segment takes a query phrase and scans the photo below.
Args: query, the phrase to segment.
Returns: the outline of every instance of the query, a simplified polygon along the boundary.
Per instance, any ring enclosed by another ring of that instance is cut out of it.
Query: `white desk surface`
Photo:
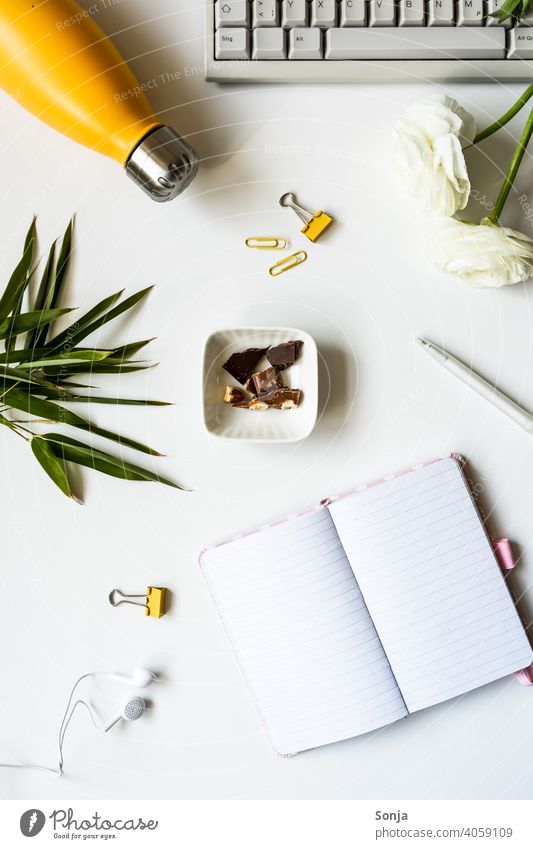
[[[197,567],[197,554],[204,544],[383,473],[453,450],[469,457],[493,531],[514,538],[523,557],[512,584],[526,596],[525,615],[533,612],[532,576],[533,441],[456,381],[413,344],[414,335],[424,334],[466,359],[525,404],[533,407],[533,284],[500,291],[469,291],[434,271],[424,254],[425,220],[406,206],[391,179],[387,150],[390,126],[405,104],[431,87],[219,87],[202,79],[202,8],[172,0],[127,0],[100,12],[100,23],[111,33],[142,81],[160,80],[152,92],[153,105],[197,147],[204,161],[201,173],[185,196],[169,205],[154,205],[128,181],[115,164],[60,137],[1,95],[1,271],[5,280],[17,259],[32,212],[38,213],[42,248],[62,231],[71,213],[76,211],[76,255],[67,301],[85,308],[124,285],[130,293],[154,281],[158,286],[144,307],[111,332],[127,341],[158,335],[152,354],[161,364],[149,373],[122,377],[119,391],[175,401],[169,409],[98,408],[98,421],[149,441],[169,455],[156,466],[195,489],[187,495],[156,485],[128,484],[84,471],[85,507],[69,503],[46,479],[23,442],[2,433],[2,539],[0,642],[0,758],[55,765],[58,724],[74,679],[90,669],[125,671],[144,664],[160,673],[149,693],[152,709],[146,719],[100,736],[82,710],[74,719],[65,744],[66,775],[60,782],[38,774],[0,770],[0,792],[4,798],[366,799],[530,798],[533,775],[532,692],[509,678],[373,734],[284,760],[271,752]],[[202,427],[200,365],[204,339],[215,327],[240,324],[293,325],[313,333],[320,351],[321,417],[313,434],[302,443],[284,446],[223,443],[209,437]],[[330,211],[337,221],[301,268],[273,281],[265,274],[269,256],[242,248],[245,235],[286,234],[303,247],[295,217],[277,205],[279,195],[293,189],[304,205]],[[505,131],[469,156],[474,189],[493,195],[514,138]],[[507,108],[521,87],[494,85],[450,88],[484,125]],[[172,610],[162,621],[146,619],[141,610],[107,604],[112,587],[138,593],[151,583],[172,589]],[[85,690],[103,714],[112,714],[130,689],[104,681]],[[511,200],[505,220],[531,234],[532,227]],[[520,174],[519,187],[532,203],[529,161]]]

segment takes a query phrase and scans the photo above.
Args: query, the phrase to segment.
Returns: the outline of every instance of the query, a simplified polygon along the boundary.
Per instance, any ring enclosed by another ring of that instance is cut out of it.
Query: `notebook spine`
[[[514,553],[510,540],[506,538],[503,538],[494,540],[494,549],[495,553],[503,572],[507,574],[515,568],[517,562]],[[533,686],[533,663],[530,666],[514,673],[518,682],[524,686]]]

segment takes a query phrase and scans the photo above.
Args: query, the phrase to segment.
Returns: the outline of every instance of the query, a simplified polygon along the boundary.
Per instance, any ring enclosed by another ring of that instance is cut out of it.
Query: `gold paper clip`
[[[302,250],[300,250],[282,259],[269,268],[269,274],[273,277],[277,276],[293,268],[302,263],[307,259],[307,254]]]
[[[285,249],[288,243],[286,239],[282,237],[250,237],[245,240],[245,246],[249,248],[262,249]]]
[[[145,615],[157,618],[161,618],[165,613],[166,594],[167,590],[163,587],[153,587],[149,586],[145,594],[125,594],[118,589],[113,589],[109,595],[109,602],[114,607],[124,603],[128,603],[137,606],[141,606],[145,608]],[[130,601],[134,598],[145,598],[145,603]],[[115,601],[115,595],[121,596],[123,600]]]
[[[305,224],[301,231],[305,236],[314,243],[319,237],[333,221],[329,215],[321,210],[319,210],[313,214],[309,212],[297,204],[295,195],[291,192],[283,194],[278,203],[283,207],[290,207]]]

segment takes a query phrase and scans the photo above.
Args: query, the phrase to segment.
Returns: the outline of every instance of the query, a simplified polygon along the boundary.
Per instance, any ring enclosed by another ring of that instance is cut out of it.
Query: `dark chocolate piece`
[[[263,371],[252,374],[253,390],[260,396],[263,394],[268,393],[276,389],[284,386],[283,380],[279,370],[275,367],[270,367]]]
[[[271,365],[277,367],[280,371],[288,368],[294,364],[298,358],[303,342],[300,340],[293,340],[268,349],[266,356]]]
[[[267,407],[277,409],[291,409],[297,407],[300,402],[302,393],[300,389],[279,388],[267,394],[263,395],[257,400],[267,405]]]
[[[266,353],[269,348],[250,348],[244,351],[232,354],[222,367],[243,386],[248,381],[260,360]]]

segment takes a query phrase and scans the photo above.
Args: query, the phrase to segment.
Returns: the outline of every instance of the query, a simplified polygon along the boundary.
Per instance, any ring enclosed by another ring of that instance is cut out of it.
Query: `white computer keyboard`
[[[228,82],[304,82],[397,81],[470,79],[533,80],[533,19],[501,24],[489,14],[501,6],[502,0],[209,0],[206,4],[206,79]]]

